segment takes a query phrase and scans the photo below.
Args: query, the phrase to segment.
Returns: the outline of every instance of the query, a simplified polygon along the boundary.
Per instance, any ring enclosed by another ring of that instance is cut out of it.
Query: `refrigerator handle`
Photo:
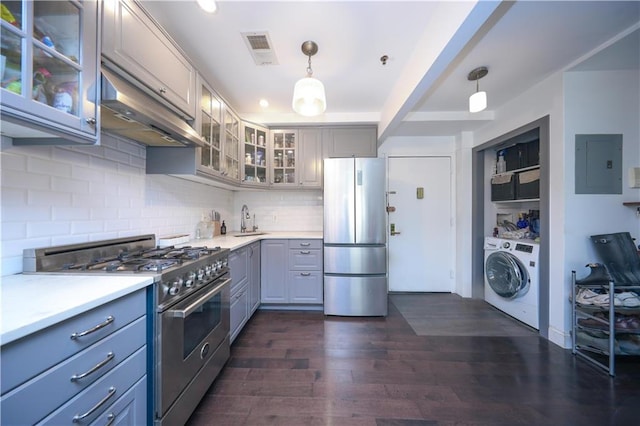
[[[362,170],[357,170],[356,173],[356,185],[358,186],[362,186]]]

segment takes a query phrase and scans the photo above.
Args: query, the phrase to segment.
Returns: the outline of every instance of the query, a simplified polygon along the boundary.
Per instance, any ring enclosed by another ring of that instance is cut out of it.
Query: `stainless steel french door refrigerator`
[[[328,315],[351,316],[387,316],[387,257],[386,236],[385,163],[383,158],[341,158],[339,159],[325,159],[324,167],[324,313]]]

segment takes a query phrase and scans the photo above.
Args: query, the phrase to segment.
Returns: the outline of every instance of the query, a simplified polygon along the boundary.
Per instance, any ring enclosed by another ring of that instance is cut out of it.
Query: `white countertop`
[[[18,274],[0,277],[0,344],[5,344],[55,324],[152,284],[153,276],[111,276],[81,275]]]
[[[224,236],[217,236],[211,239],[202,239],[192,240],[185,245],[214,247],[219,246],[222,248],[227,248],[233,251],[253,242],[268,239],[323,239],[323,231],[315,231],[311,232],[305,231],[291,231],[287,232],[279,231],[266,231],[262,234],[258,235],[247,235],[236,232],[228,234]]]

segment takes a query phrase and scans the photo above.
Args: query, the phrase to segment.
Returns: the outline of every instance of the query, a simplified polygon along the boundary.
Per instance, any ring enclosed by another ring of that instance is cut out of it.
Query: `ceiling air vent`
[[[256,65],[277,65],[278,63],[275,51],[272,49],[272,45],[269,36],[267,32],[248,32],[246,33],[241,33],[244,40]]]

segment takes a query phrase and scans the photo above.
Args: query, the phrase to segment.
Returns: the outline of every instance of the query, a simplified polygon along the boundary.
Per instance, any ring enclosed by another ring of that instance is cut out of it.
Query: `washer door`
[[[506,299],[514,299],[522,296],[527,293],[529,286],[529,277],[526,269],[522,262],[516,257],[506,252],[499,251],[489,255],[486,260],[485,265],[485,277],[486,281],[496,294]]]

